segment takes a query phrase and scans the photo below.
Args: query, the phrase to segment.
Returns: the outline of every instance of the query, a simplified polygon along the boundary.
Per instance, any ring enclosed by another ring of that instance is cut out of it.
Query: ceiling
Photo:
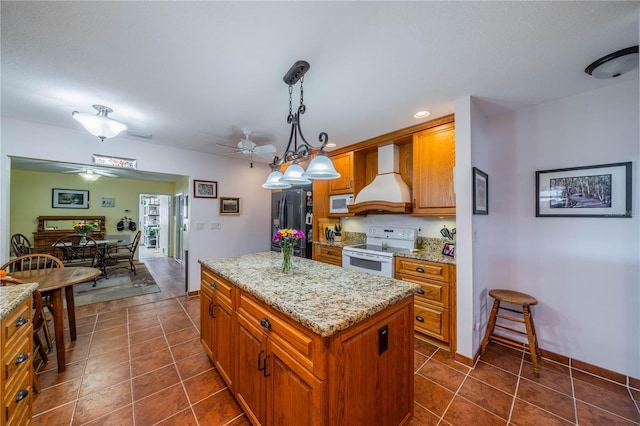
[[[127,124],[132,133],[152,135],[150,140],[124,134],[117,137],[215,154],[241,156],[218,144],[236,145],[246,128],[252,131],[251,139],[260,144],[273,143],[281,154],[288,139],[288,88],[281,78],[296,60],[306,60],[312,65],[304,80],[305,111],[300,124],[308,141],[313,144],[322,130],[338,148],[419,123],[412,113],[428,108],[433,119],[453,112],[456,98],[475,96],[487,114],[521,108],[639,77],[637,71],[609,80],[596,80],[582,71],[589,63],[612,52],[638,44],[640,2],[489,2],[262,2],[183,1],[159,2],[15,2],[1,1],[1,99],[3,116],[87,132],[70,116],[74,110],[93,113],[92,104],[103,104],[115,110],[110,116]],[[296,109],[299,95],[297,84],[292,98]]]

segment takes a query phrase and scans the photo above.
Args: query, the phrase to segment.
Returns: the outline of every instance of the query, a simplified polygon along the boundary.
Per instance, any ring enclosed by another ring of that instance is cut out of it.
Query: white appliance
[[[348,205],[352,204],[354,199],[353,194],[344,194],[342,195],[333,195],[329,197],[330,201],[330,208],[329,210],[330,214],[338,214],[349,213]]]
[[[366,235],[366,244],[363,244],[343,247],[342,264],[344,268],[370,273],[386,277],[393,278],[395,273],[394,262],[394,253],[407,252],[416,248],[417,236],[417,229],[412,228],[389,226],[373,226],[368,228]]]

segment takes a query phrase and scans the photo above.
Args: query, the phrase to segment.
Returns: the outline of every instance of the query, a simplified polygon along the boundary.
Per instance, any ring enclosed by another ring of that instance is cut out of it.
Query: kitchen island
[[[413,296],[418,286],[412,283],[375,276],[301,258],[295,258],[294,272],[287,274],[281,272],[281,254],[274,251],[201,261],[201,339],[204,347],[239,403],[253,424],[333,425],[338,424],[407,424],[413,415]]]

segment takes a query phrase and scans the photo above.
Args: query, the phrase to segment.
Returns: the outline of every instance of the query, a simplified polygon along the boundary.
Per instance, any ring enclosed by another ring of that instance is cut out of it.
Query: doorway
[[[181,193],[175,195],[173,202],[173,209],[175,229],[174,248],[174,258],[180,262],[185,262],[185,243],[184,245],[186,225],[188,218],[188,195]]]
[[[142,227],[142,237],[139,246],[138,258],[141,260],[145,259],[170,256],[170,245],[171,229],[170,225],[171,197],[168,195],[156,194],[139,194],[139,222]]]

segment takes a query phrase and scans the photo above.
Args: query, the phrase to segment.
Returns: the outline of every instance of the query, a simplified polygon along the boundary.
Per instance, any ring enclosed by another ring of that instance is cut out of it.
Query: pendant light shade
[[[292,185],[281,181],[283,174],[279,171],[275,171],[270,173],[262,187],[266,189],[286,189],[291,187]]]
[[[328,180],[339,178],[341,175],[336,171],[334,166],[330,159],[321,153],[314,158],[313,158],[305,171],[302,176],[309,179]]]
[[[124,124],[112,119],[108,117],[108,113],[114,112],[111,108],[101,105],[93,105],[93,108],[99,112],[95,115],[74,111],[71,116],[77,121],[82,124],[85,129],[90,133],[104,141],[105,139],[115,137],[123,131],[127,130],[128,127]]]
[[[308,179],[302,175],[306,172],[299,164],[295,163],[287,167],[287,168],[282,178],[280,178],[280,182],[282,182],[293,185],[298,185],[309,184],[312,182]]]

